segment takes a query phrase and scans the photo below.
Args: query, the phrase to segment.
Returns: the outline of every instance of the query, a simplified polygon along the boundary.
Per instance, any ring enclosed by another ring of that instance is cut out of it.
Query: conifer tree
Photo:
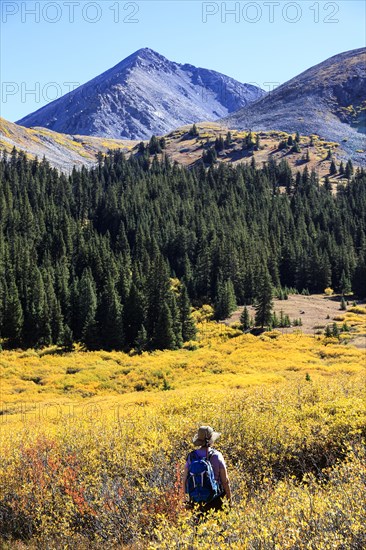
[[[143,324],[141,326],[137,334],[136,338],[134,342],[134,346],[136,350],[136,352],[140,354],[148,348],[148,339],[146,330]]]
[[[22,307],[19,296],[17,287],[13,278],[11,278],[10,285],[5,290],[5,305],[2,323],[3,327],[2,332],[2,336],[10,339],[10,344],[15,345],[19,344],[19,342],[23,326],[24,319]]]
[[[245,331],[249,329],[251,325],[250,322],[249,312],[247,307],[245,305],[241,314],[240,319],[241,325],[243,330]]]
[[[127,301],[124,308],[124,324],[126,344],[130,346],[133,346],[143,323],[145,319],[145,315],[144,296],[135,283],[133,281]]]
[[[332,159],[332,163],[331,161],[329,172],[331,176],[333,176],[337,174],[337,170],[336,165],[334,159]]]
[[[262,270],[258,278],[258,289],[256,295],[256,302],[255,311],[256,309],[255,322],[256,326],[260,326],[262,328],[269,325],[271,322],[273,303],[273,288],[270,276],[267,270]]]
[[[160,315],[158,319],[158,324],[159,330],[155,334],[152,341],[154,348],[163,350],[165,349],[169,349],[171,350],[176,349],[176,337],[174,333],[173,326],[173,321],[170,309],[166,300],[164,302],[160,311]]]
[[[183,283],[181,286],[179,298],[179,306],[181,319],[182,331],[182,337],[184,342],[192,340],[196,338],[197,329],[191,314],[191,306],[186,286]]]
[[[124,343],[122,308],[119,297],[116,291],[115,283],[112,277],[108,277],[97,308],[96,318],[100,341],[102,348],[108,350],[122,350]]]
[[[352,161],[349,159],[346,165],[345,172],[345,177],[348,179],[350,179],[354,172]]]
[[[68,353],[72,352],[74,348],[73,337],[73,336],[72,332],[70,328],[66,323],[63,327],[62,332],[59,337],[58,344],[62,349],[63,352]]]
[[[215,305],[215,319],[224,319],[230,316],[232,312],[236,309],[236,300],[234,288],[232,281],[229,279],[224,282],[220,281],[218,285],[216,300]]]
[[[351,283],[349,278],[346,274],[344,270],[343,269],[341,276],[340,282],[339,284],[341,293],[344,295],[350,294],[352,292]]]

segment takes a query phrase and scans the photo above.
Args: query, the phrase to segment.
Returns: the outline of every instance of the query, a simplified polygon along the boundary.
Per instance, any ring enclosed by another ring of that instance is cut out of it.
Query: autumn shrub
[[[363,351],[332,338],[318,340],[302,334],[265,333],[263,339],[250,335],[237,334],[236,330],[204,319],[197,349],[148,353],[134,356],[113,352],[74,353],[63,356],[24,352],[1,352],[0,360],[2,383],[0,482],[0,539],[3,550],[16,548],[145,549],[175,548],[302,549],[360,549],[364,547],[365,455],[366,418],[365,357]],[[192,437],[199,424],[209,424],[223,434],[216,444],[226,457],[233,493],[233,507],[198,523],[193,512],[185,508],[181,477],[186,456],[192,448]],[[345,317],[354,331],[362,322],[355,312]],[[136,384],[143,384],[147,390],[133,391]],[[73,387],[69,392],[64,392],[65,383]],[[26,396],[32,403],[21,403]]]

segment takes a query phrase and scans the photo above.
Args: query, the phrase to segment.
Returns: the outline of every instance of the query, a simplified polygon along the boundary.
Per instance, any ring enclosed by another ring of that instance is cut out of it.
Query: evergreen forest
[[[217,319],[224,319],[239,304],[251,304],[260,298],[262,287],[278,289],[289,288],[299,292],[319,293],[329,286],[340,293],[364,297],[366,276],[366,172],[360,168],[336,189],[320,183],[315,172],[292,173],[286,162],[268,162],[264,166],[220,164],[207,169],[203,163],[189,170],[163,156],[162,161],[145,150],[127,158],[119,151],[99,157],[95,168],[74,169],[70,175],[60,173],[45,160],[30,160],[15,149],[10,155],[4,154],[0,162],[0,337],[8,348],[40,347],[57,344],[66,348],[79,341],[86,349],[129,350],[177,349],[195,337],[195,325],[191,315],[191,305],[212,304]]]

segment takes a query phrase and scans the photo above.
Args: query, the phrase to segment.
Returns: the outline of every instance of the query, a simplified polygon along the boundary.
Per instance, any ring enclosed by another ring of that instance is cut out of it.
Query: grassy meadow
[[[3,550],[33,548],[207,549],[211,548],[254,549],[360,549],[366,546],[364,501],[366,476],[364,443],[366,427],[365,350],[354,347],[348,338],[366,334],[366,310],[363,306],[343,313],[336,322],[349,324],[350,332],[337,338],[303,334],[300,330],[287,335],[278,330],[255,336],[210,320],[210,307],[195,312],[199,330],[198,339],[177,351],[159,351],[137,355],[118,352],[75,352],[63,354],[54,349],[0,352],[1,385],[0,546]],[[180,477],[196,426],[208,423],[223,434],[216,444],[227,460],[233,495],[233,507],[198,524],[185,506]]]

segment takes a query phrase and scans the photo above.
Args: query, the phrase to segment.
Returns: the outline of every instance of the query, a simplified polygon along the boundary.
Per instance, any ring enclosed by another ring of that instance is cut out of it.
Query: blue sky
[[[113,66],[139,48],[150,47],[172,60],[216,70],[244,82],[256,83],[264,89],[270,89],[331,56],[341,52],[365,46],[365,4],[364,0],[316,1],[299,0],[295,2],[277,0],[224,2],[193,0],[176,1],[64,0],[23,1],[13,0],[1,0],[1,115],[11,121],[15,121]]]

